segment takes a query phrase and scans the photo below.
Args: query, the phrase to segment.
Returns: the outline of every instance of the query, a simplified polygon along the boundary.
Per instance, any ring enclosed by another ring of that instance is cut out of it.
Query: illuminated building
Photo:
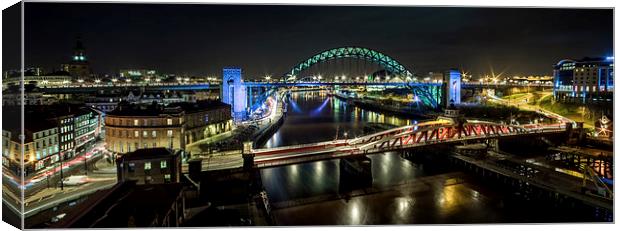
[[[185,123],[185,142],[188,144],[228,131],[232,130],[233,124],[230,114],[230,106],[217,101],[199,101],[195,103],[190,103],[186,102],[172,104],[176,106],[180,106],[184,111]]]
[[[613,57],[601,58],[586,58],[579,60],[563,60],[557,63],[554,67],[554,89],[553,93],[556,101],[581,103],[606,101],[611,102],[613,97],[614,81],[613,79],[614,75],[614,61]]]
[[[70,63],[62,65],[62,70],[67,72],[74,78],[82,78],[82,79],[90,77],[91,73],[91,70],[88,59],[85,53],[85,49],[79,37],[74,48],[74,53],[71,59]]]
[[[68,72],[62,71],[53,72],[44,74],[36,74],[32,72],[25,72],[24,77],[24,84],[34,84],[39,87],[43,87],[62,86],[66,85],[71,82],[72,77]],[[4,86],[19,86],[21,79],[21,75],[12,75],[10,76],[6,76],[2,81]]]
[[[29,113],[25,113],[24,124],[24,168],[26,175],[33,173],[58,161],[58,155],[59,150],[58,127],[51,121],[39,119],[35,119],[38,115]],[[14,171],[18,172],[21,156],[19,135],[21,132],[21,123],[15,123],[15,121],[20,121],[19,115],[15,110],[3,110],[3,145],[3,165]]]
[[[128,78],[134,80],[146,80],[155,82],[156,72],[155,70],[137,69],[121,69],[118,75],[122,78]]]
[[[118,105],[116,109],[106,114],[105,122],[106,130],[105,138],[107,145],[107,149],[115,153],[125,154],[136,150],[142,148],[164,147],[172,149],[184,149],[185,145],[183,137],[184,133],[183,127],[184,123],[183,116],[183,112],[180,107],[164,107],[156,104],[150,105],[132,105],[123,103]]]
[[[218,102],[211,102],[207,101],[192,103],[174,103],[166,106],[157,104],[147,105],[120,103],[114,111],[107,113],[105,120],[107,149],[114,153],[123,154],[144,148],[162,147],[177,150],[184,149],[185,145],[232,129],[229,106]]]

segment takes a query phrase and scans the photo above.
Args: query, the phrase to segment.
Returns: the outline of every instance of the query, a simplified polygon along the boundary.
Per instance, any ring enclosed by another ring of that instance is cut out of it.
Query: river
[[[430,171],[433,167],[415,163],[403,158],[397,153],[383,153],[368,156],[372,163],[372,186],[351,190],[341,190],[339,159],[328,160],[264,169],[260,172],[263,185],[269,196],[277,225],[367,225],[433,223],[478,223],[575,221],[575,217],[542,206],[531,211],[527,207],[505,200],[506,192],[500,192],[459,171],[444,168],[440,171]],[[265,147],[275,147],[323,141],[338,138],[359,136],[364,132],[364,127],[374,123],[382,123],[399,126],[415,123],[415,119],[392,116],[353,107],[334,97],[329,97],[325,91],[292,92],[286,120],[279,130],[266,142]]]

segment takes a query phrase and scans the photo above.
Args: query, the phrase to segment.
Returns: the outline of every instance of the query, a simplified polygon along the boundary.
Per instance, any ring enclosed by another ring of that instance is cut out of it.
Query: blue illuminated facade
[[[224,68],[223,73],[221,93],[221,102],[231,105],[232,113],[234,120],[244,120],[247,116],[247,98],[246,87],[243,83],[242,72],[240,68]]]
[[[446,105],[444,106],[449,106],[450,103],[457,105],[461,103],[461,74],[459,70],[455,69],[450,69],[444,73],[444,77],[443,81],[444,85],[444,96]]]
[[[613,98],[614,80],[613,81],[614,71],[614,57],[609,57],[589,58],[587,57],[580,60],[563,60],[554,65],[554,89],[553,94],[556,101],[579,103],[592,103],[611,102]]]

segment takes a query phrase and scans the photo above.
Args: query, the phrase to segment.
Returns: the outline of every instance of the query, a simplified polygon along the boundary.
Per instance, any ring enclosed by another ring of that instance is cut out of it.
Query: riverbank
[[[408,107],[387,104],[383,104],[377,101],[357,98],[348,97],[337,93],[332,96],[344,101],[353,106],[358,107],[362,109],[399,116],[406,117],[411,117],[421,119],[432,119],[436,118],[439,114],[435,112],[429,111],[421,111]]]

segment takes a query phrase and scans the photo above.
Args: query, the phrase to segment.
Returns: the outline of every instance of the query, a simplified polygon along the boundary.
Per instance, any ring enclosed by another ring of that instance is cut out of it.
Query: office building
[[[613,98],[614,82],[614,57],[600,58],[589,58],[587,57],[580,60],[571,60],[567,59],[559,62],[554,66],[554,85],[553,94],[556,101],[576,103],[590,103],[611,102]]]

